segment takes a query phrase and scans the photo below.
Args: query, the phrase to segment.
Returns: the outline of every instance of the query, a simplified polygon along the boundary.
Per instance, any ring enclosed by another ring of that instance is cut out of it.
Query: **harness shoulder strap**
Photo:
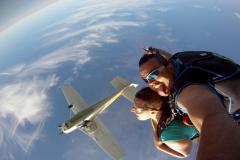
[[[177,91],[184,87],[185,87],[190,84],[198,83],[209,83],[213,84],[222,80],[229,78],[239,72],[240,68],[239,65],[238,65],[229,59],[225,58],[227,57],[220,56],[214,53],[205,51],[188,51],[186,52],[181,52],[177,53],[170,59],[169,63],[173,64],[174,68],[175,75],[174,79],[174,88],[175,92],[179,92]]]

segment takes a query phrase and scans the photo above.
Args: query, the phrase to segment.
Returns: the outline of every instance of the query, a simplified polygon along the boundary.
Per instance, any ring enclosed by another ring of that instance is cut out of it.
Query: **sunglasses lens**
[[[160,73],[160,71],[158,70],[153,71],[150,75],[152,77],[156,79],[157,77]]]
[[[159,68],[158,68],[150,73],[146,78],[142,78],[146,83],[150,83],[156,80],[156,79],[162,70],[162,67],[161,67]]]
[[[155,80],[157,77],[157,75],[153,74],[152,74],[148,76],[148,80]]]
[[[147,76],[146,80],[149,82],[151,82],[155,81],[155,80],[157,77],[159,73],[159,71],[155,71],[153,72]]]

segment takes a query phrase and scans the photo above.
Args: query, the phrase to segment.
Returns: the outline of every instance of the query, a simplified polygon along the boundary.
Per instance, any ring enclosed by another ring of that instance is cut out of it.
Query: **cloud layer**
[[[48,97],[48,92],[50,88],[56,85],[58,81],[58,77],[56,75],[52,75],[43,80],[36,77],[29,79],[17,81],[0,86],[0,125],[1,129],[0,134],[0,139],[1,147],[0,145],[1,152],[0,159],[14,159],[14,152],[20,149],[27,153],[30,148],[35,140],[39,139],[44,125],[45,120],[50,116],[51,112],[51,104]]]
[[[116,13],[123,9],[128,1],[105,3],[104,4],[93,1],[87,1],[91,4],[92,8],[88,8],[87,5],[74,11],[68,18],[63,21],[59,22],[54,25],[47,26],[44,32],[46,34],[41,37],[42,44],[42,48],[48,47],[54,44],[58,46],[57,48],[47,53],[42,53],[43,56],[29,63],[23,63],[10,67],[4,71],[0,72],[0,78],[5,79],[9,79],[8,83],[1,84],[0,89],[1,96],[0,97],[0,125],[2,129],[0,132],[1,154],[0,159],[15,159],[15,154],[19,149],[27,153],[31,148],[35,141],[41,137],[43,127],[49,116],[51,116],[51,111],[53,107],[49,98],[49,90],[58,84],[60,78],[56,71],[65,64],[71,62],[73,65],[72,71],[76,76],[80,67],[92,59],[89,53],[90,47],[100,47],[104,44],[109,43],[118,43],[118,35],[115,33],[120,29],[127,27],[137,27],[141,24],[137,22],[122,20],[113,21],[108,18],[117,15],[120,17],[129,16],[128,12],[123,12],[119,15]],[[129,9],[134,6],[137,6],[134,1],[127,6]],[[80,27],[75,27],[81,23],[85,20],[89,21]],[[74,78],[71,77],[66,80],[72,81]],[[141,4],[145,4],[147,2],[138,2]],[[59,45],[60,43],[64,43],[64,45]]]

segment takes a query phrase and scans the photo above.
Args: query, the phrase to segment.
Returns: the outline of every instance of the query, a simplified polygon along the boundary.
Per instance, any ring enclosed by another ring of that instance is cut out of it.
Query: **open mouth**
[[[168,94],[168,88],[164,85],[162,84],[156,89],[159,95],[163,96],[167,96]]]

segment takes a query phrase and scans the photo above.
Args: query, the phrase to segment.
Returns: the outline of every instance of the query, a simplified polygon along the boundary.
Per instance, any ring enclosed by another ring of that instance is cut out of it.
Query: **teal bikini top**
[[[184,123],[180,120],[172,120],[174,121],[170,122],[168,126],[161,132],[161,136],[160,137],[162,142],[171,141],[177,141],[189,139],[191,140],[199,136],[199,134],[195,127],[194,126],[190,126],[183,124]]]

